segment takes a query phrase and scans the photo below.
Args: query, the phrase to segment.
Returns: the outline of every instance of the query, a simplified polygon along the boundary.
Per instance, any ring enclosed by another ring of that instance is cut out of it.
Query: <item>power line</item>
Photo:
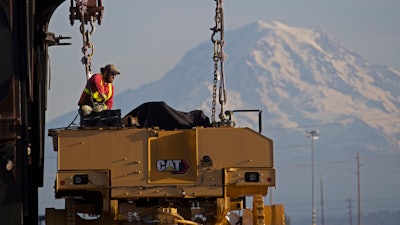
[[[292,130],[301,129],[303,130],[308,128],[323,127],[330,126],[334,126],[338,125],[343,126],[356,122],[365,122],[380,121],[396,119],[396,120],[400,119],[400,115],[394,115],[396,116],[376,117],[369,118],[363,119],[343,119],[336,122],[321,123],[311,124],[307,124],[294,126],[282,127],[269,127],[268,130]]]
[[[353,159],[344,159],[342,160],[319,160],[319,162],[314,165],[316,165],[323,166],[327,164],[348,163],[354,163],[357,161]],[[399,155],[382,155],[367,157],[363,157],[363,162],[367,161],[372,160],[375,162],[378,159],[383,159],[387,158],[391,159],[394,157],[400,157],[400,153]],[[297,167],[295,168],[302,167],[309,167],[312,165],[308,163],[303,163],[305,164],[292,164],[280,165],[279,168],[284,168]],[[386,164],[385,164],[383,165],[388,165]]]
[[[327,160],[325,161],[320,161],[317,163],[314,164],[317,165],[322,165],[336,163],[334,164],[341,163],[354,163],[354,160]],[[280,165],[279,168],[288,168],[293,167],[297,168],[302,167],[309,167],[312,165],[308,163],[303,163],[305,164],[296,164]]]
[[[336,146],[340,144],[347,144],[352,143],[363,142],[380,139],[383,139],[383,137],[375,137],[373,138],[366,138],[354,139],[350,139],[338,142],[339,141],[331,142],[319,142],[320,144],[318,145],[322,146],[336,145],[334,146]],[[301,145],[282,146],[275,146],[275,150],[281,150],[297,148],[305,148],[309,145],[303,144]]]

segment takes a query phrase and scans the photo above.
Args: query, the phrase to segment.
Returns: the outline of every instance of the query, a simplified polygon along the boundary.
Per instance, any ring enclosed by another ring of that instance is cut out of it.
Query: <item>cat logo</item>
[[[177,159],[173,160],[169,159],[171,160],[157,160],[157,171],[162,172],[169,172],[173,174],[183,174],[187,172],[189,168],[189,165],[183,160]]]

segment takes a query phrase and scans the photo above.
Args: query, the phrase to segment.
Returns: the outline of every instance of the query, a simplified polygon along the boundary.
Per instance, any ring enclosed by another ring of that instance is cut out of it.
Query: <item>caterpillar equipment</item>
[[[129,126],[114,127],[110,126],[93,126],[74,129],[50,129],[49,134],[53,139],[54,149],[58,155],[58,165],[55,185],[56,197],[65,199],[65,209],[46,209],[46,225],[75,224],[230,224],[242,223],[258,225],[271,224],[284,224],[283,205],[264,206],[263,198],[267,193],[269,187],[275,186],[275,170],[273,166],[273,141],[250,128],[238,128],[226,126],[214,127],[197,126],[190,129],[181,129],[167,130],[160,128]],[[246,196],[253,196],[252,212],[246,206]],[[137,121],[147,121],[140,117]]]

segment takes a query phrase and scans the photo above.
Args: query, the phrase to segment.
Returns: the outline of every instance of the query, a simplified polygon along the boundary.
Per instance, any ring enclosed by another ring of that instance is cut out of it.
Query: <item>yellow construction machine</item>
[[[55,185],[56,198],[65,199],[65,210],[46,209],[46,225],[79,224],[231,224],[249,224],[260,225],[268,224],[285,225],[283,205],[264,206],[263,197],[267,195],[268,189],[275,186],[275,170],[273,164],[273,144],[272,140],[249,128],[238,128],[226,126],[214,127],[195,127],[189,129],[166,130],[155,128],[143,128],[123,125],[119,127],[96,126],[92,127],[80,127],[73,129],[53,129],[48,132],[53,140],[54,150],[58,155],[58,164]],[[252,205],[246,206],[246,199],[253,196]]]

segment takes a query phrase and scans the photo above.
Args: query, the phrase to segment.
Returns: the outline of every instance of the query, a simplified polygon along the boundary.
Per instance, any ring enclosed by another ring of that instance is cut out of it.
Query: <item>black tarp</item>
[[[209,118],[200,110],[195,110],[188,112],[184,112],[178,111],[167,105],[165,102],[161,101],[162,102],[148,102],[141,105],[134,109],[125,116],[126,117],[130,116],[138,118],[139,128],[145,128],[158,127],[165,130],[186,129],[190,129],[198,126],[207,127],[211,126]]]

